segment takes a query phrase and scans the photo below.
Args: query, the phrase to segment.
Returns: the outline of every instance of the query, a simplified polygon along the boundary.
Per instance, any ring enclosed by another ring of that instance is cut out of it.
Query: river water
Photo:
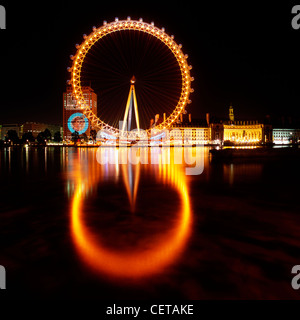
[[[47,298],[144,299],[148,298],[179,299],[299,299],[299,293],[291,287],[292,267],[300,263],[299,166],[297,159],[246,160],[232,163],[211,161],[208,147],[186,148],[54,148],[15,147],[0,150],[0,238],[0,264],[6,267],[7,298]]]

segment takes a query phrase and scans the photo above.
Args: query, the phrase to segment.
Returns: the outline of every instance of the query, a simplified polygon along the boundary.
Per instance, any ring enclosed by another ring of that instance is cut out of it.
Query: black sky
[[[291,26],[291,10],[294,4],[287,1],[265,2],[237,2],[223,1],[221,5],[216,2],[160,1],[122,1],[89,1],[75,2],[71,1],[29,2],[2,1],[7,13],[7,30],[0,30],[0,123],[35,121],[54,123],[62,123],[62,96],[69,74],[66,69],[70,64],[69,56],[76,53],[75,44],[82,42],[84,33],[89,34],[92,30],[92,26],[100,26],[104,20],[111,21],[116,17],[124,20],[128,15],[135,19],[142,17],[147,22],[154,21],[157,26],[165,27],[167,34],[175,34],[175,40],[183,45],[183,51],[189,55],[189,63],[193,65],[192,74],[195,79],[193,86],[195,90],[191,97],[194,102],[188,107],[194,116],[203,118],[206,112],[225,118],[230,101],[234,105],[236,118],[261,119],[266,115],[299,117],[300,87],[299,73],[300,55],[300,30],[293,30]]]

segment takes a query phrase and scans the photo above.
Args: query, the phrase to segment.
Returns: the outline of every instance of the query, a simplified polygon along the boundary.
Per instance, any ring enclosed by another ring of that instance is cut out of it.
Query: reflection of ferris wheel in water
[[[154,26],[154,23],[148,24],[141,19],[137,21],[128,19],[119,21],[117,17],[114,22],[109,23],[105,22],[100,28],[93,27],[93,31],[89,36],[84,35],[84,42],[80,45],[76,45],[77,51],[75,56],[71,56],[73,63],[70,69],[71,75],[70,83],[73,88],[73,94],[84,114],[89,120],[92,128],[101,129],[114,136],[130,137],[131,125],[126,123],[131,122],[133,106],[135,115],[136,127],[141,136],[151,130],[146,123],[150,122],[151,117],[157,113],[164,114],[163,120],[151,126],[158,131],[168,128],[178,119],[179,115],[185,111],[185,106],[190,103],[189,96],[192,91],[191,86],[193,79],[190,75],[190,67],[187,62],[188,56],[183,54],[181,47],[174,40],[174,36],[170,36],[165,33],[164,28],[160,29]],[[85,98],[82,88],[84,84],[92,81],[101,97],[99,116],[93,113]],[[123,120],[123,125],[119,128],[119,122]],[[140,128],[146,130],[140,132]],[[130,90],[128,87],[130,79]]]

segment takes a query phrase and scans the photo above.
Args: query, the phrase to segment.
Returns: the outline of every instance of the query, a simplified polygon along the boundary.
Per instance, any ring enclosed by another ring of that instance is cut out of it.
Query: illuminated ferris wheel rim
[[[178,45],[174,40],[174,36],[170,36],[166,34],[164,28],[158,29],[153,22],[151,24],[143,22],[141,18],[138,20],[132,20],[129,16],[126,20],[119,20],[117,17],[114,22],[108,23],[105,20],[102,27],[97,28],[93,26],[93,32],[89,35],[83,35],[84,39],[85,39],[81,45],[76,45],[77,51],[75,55],[70,57],[73,60],[72,67],[68,69],[71,74],[71,79],[69,83],[73,88],[73,95],[84,113],[90,121],[92,127],[102,129],[113,135],[122,135],[126,136],[130,135],[130,132],[124,131],[107,124],[96,115],[92,111],[89,105],[86,103],[82,89],[81,82],[81,70],[86,56],[90,48],[98,41],[107,35],[114,32],[127,30],[140,31],[151,35],[158,39],[169,48],[175,57],[180,69],[181,75],[181,94],[176,106],[172,113],[161,123],[154,128],[142,131],[147,132],[154,130],[160,131],[171,126],[174,122],[184,110],[186,105],[191,102],[189,98],[190,93],[194,91],[191,87],[191,83],[194,79],[190,75],[190,71],[192,67],[188,65],[187,61],[188,55],[184,54],[181,49],[181,44]]]

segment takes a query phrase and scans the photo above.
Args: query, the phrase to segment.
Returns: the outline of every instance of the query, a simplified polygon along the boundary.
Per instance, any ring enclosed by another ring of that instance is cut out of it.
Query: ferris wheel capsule
[[[72,72],[72,68],[70,67],[68,67],[67,70],[68,72]]]
[[[192,102],[192,100],[188,100],[188,104],[191,104]]]
[[[83,38],[86,39],[87,37],[87,35],[85,34],[83,34]]]
[[[94,25],[92,28],[93,31],[96,31],[97,29],[96,25],[95,27]]]
[[[127,18],[127,21],[130,21],[131,19],[131,17],[129,15]]]
[[[105,19],[103,22],[103,25],[107,25],[107,21]]]
[[[192,70],[192,65],[189,65],[189,70]]]
[[[75,45],[76,49],[79,49],[80,47],[80,45],[78,43]]]
[[[74,60],[74,56],[72,55],[70,55],[70,59],[73,60]]]
[[[193,93],[194,91],[194,89],[192,87],[190,90],[190,93]]]

